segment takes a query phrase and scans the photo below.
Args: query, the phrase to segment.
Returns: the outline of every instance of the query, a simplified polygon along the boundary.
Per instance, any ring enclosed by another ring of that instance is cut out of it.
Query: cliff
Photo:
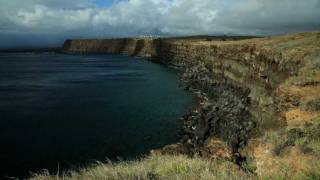
[[[312,159],[319,163],[320,151],[320,141],[316,134],[320,134],[318,126],[320,119],[320,32],[310,32],[284,36],[248,39],[230,38],[204,38],[182,39],[115,39],[93,40],[69,40],[65,42],[63,50],[67,53],[105,53],[122,54],[148,57],[153,61],[185,69],[182,78],[187,89],[194,91],[199,95],[200,101],[199,106],[183,117],[184,125],[180,144],[165,147],[162,153],[174,153],[180,151],[189,154],[199,154],[204,156],[213,157],[219,156],[236,162],[246,170],[262,175],[265,173],[265,169],[276,170],[284,163],[298,171],[310,166],[307,162]],[[295,161],[299,159],[300,166]],[[253,163],[255,168],[251,168]]]
[[[120,54],[138,56],[151,57],[155,55],[157,48],[155,40],[147,39],[124,38],[122,39],[94,39],[72,40],[67,40],[63,46],[63,50],[68,53],[77,53],[81,54],[88,53],[102,54],[106,53],[113,54]]]

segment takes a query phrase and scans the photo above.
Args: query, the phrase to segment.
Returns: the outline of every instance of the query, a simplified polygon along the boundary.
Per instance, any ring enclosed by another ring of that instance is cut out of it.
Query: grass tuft
[[[30,179],[37,180],[65,180],[74,179],[97,180],[107,179],[113,180],[117,179],[124,180],[130,179],[135,180],[179,179],[181,180],[188,179],[250,179],[251,177],[239,170],[239,168],[231,162],[219,160],[215,160],[211,161],[200,158],[191,158],[181,155],[177,156],[167,155],[152,155],[144,160],[127,162],[122,162],[115,164],[110,163],[108,164],[99,164],[94,167],[84,169],[79,172],[72,172],[66,173],[60,176],[55,175],[51,175],[47,172],[35,175]]]

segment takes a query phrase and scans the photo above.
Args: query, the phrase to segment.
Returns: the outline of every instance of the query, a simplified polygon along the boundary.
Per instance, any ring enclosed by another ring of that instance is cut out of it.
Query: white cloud
[[[224,33],[239,34],[273,34],[309,30],[320,30],[320,1],[318,0],[245,0],[225,0],[223,1],[215,0],[125,0],[119,1],[111,7],[97,7],[94,3],[95,0],[23,0],[0,0],[0,36],[6,34],[22,36],[24,33],[26,37],[31,34],[38,36],[50,35],[58,41],[68,37],[122,36],[126,36],[142,34],[166,34],[171,35],[206,34],[220,34]]]

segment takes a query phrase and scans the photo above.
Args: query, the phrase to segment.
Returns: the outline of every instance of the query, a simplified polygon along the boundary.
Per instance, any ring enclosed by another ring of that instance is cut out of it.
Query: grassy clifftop
[[[197,139],[204,133],[208,136],[203,138],[204,146],[210,146],[210,139],[217,136],[226,140],[244,141],[248,138],[248,142],[244,142],[244,148],[238,149],[241,156],[246,158],[247,164],[254,165],[254,172],[260,175],[281,169],[285,166],[293,172],[300,172],[304,169],[315,166],[319,162],[318,153],[317,123],[319,117],[320,69],[320,32],[310,32],[283,36],[241,40],[214,40],[202,39],[188,40],[180,39],[164,41],[158,55],[159,61],[166,64],[184,67],[188,70],[186,78],[191,83],[190,87],[200,89],[208,95],[213,94],[206,103],[209,103],[209,108],[197,110],[202,112],[199,118],[192,118],[188,120],[195,123],[190,123],[190,129],[197,127],[202,133],[195,132],[191,135]],[[230,88],[224,88],[229,87],[243,93],[227,93]],[[251,120],[256,126],[252,129],[247,125]],[[248,110],[249,116],[245,113],[239,113],[235,108],[243,112]],[[219,113],[211,109],[218,108]],[[242,104],[248,108],[241,109]],[[231,96],[239,97],[230,100]],[[220,97],[214,97],[215,92]],[[211,118],[210,114],[215,117],[219,119]],[[215,130],[217,126],[221,131]],[[197,116],[196,112],[191,116]],[[225,93],[227,98],[222,97]],[[245,136],[251,134],[249,138]]]
[[[147,158],[140,160],[128,162],[123,162],[115,164],[110,163],[105,165],[101,163],[85,169],[83,169],[77,172],[71,172],[63,174],[50,175],[50,174],[46,172],[36,175],[31,179],[36,180],[69,180],[73,179],[86,180],[126,180],[130,179],[134,180],[138,179],[145,180],[167,180],[171,179],[188,180],[198,179],[209,180],[218,179],[216,180],[226,179],[224,180],[235,179],[239,180],[270,179],[319,179],[319,167],[314,167],[291,174],[292,170],[285,166],[273,172],[271,172],[266,169],[266,173],[262,176],[258,176],[254,174],[249,174],[242,171],[232,162],[221,160],[212,160],[196,157],[191,158],[181,155],[174,156],[172,155],[152,155]]]
[[[115,179],[182,179],[246,179],[250,176],[238,170],[238,168],[232,163],[225,161],[211,161],[199,158],[190,158],[180,155],[176,156],[170,155],[151,155],[151,156],[140,161],[124,162],[116,164],[99,164],[90,168],[81,171],[63,175],[55,175],[51,176],[47,174],[37,175],[32,179],[38,180],[55,179],[86,179],[90,180]]]
[[[183,68],[185,72],[183,78],[187,88],[200,94],[201,101],[198,107],[184,117],[184,134],[179,144],[168,146],[144,159],[136,162],[126,162],[115,164],[101,164],[83,171],[71,173],[64,178],[85,179],[240,179],[320,179],[320,169],[320,32],[311,32],[282,36],[250,39],[228,38],[208,38],[144,39],[80,40],[65,42],[64,51],[70,53],[111,53],[146,56],[157,62]],[[39,175],[35,179],[55,178],[55,176]]]

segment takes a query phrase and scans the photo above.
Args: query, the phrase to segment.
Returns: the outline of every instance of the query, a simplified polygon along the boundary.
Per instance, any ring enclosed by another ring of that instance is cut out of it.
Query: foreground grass
[[[100,163],[95,166],[84,169],[78,172],[74,171],[63,174],[50,175],[47,171],[42,174],[36,174],[30,179],[37,180],[69,180],[73,179],[80,180],[165,180],[169,179],[190,180],[209,180],[220,179],[224,180],[234,179],[239,180],[243,179],[247,180],[254,179],[262,179],[260,180],[275,179],[281,180],[290,179],[299,179],[320,180],[320,166],[313,166],[312,168],[305,171],[291,173],[290,168],[285,164],[279,167],[276,172],[269,172],[268,168],[264,168],[265,174],[262,176],[251,174],[247,174],[242,171],[234,164],[230,162],[221,160],[208,160],[200,158],[191,158],[181,155],[177,156],[169,155],[152,155],[144,160],[127,162],[122,162],[114,164],[110,163],[106,164]]]
[[[259,170],[258,172],[259,176],[268,177],[267,179],[301,179],[320,180],[320,117],[316,117],[304,125],[299,127],[289,127],[275,131],[268,132],[262,140],[265,144],[256,148],[255,160],[255,164],[259,164]]]
[[[102,163],[90,168],[84,169],[78,172],[71,172],[60,175],[51,175],[46,172],[36,175],[31,179],[38,180],[77,179],[90,180],[111,179],[142,179],[140,180],[149,179],[204,179],[250,179],[250,176],[240,171],[238,167],[232,163],[227,161],[213,160],[214,161],[205,160],[201,158],[189,158],[185,156],[153,155],[141,161],[122,162],[115,164],[110,163],[108,164],[102,164]]]

